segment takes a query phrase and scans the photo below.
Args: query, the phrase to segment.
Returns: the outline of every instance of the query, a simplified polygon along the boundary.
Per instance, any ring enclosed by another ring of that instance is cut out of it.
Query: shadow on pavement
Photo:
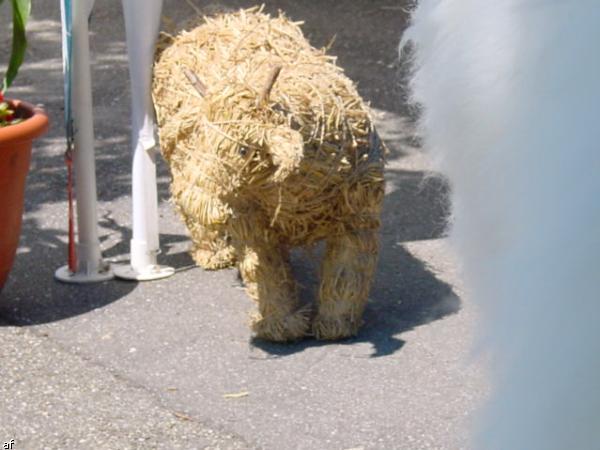
[[[137,283],[131,283],[110,281],[85,285],[73,285],[60,283],[54,280],[54,271],[66,263],[65,231],[40,227],[35,220],[28,219],[23,224],[23,229],[19,252],[8,281],[0,297],[0,317],[12,325],[31,325],[57,321],[82,314],[107,305],[128,295],[135,287]]]
[[[136,287],[138,283],[116,279],[104,282],[89,284],[66,284],[54,280],[54,271],[66,263],[66,231],[46,228],[40,229],[35,219],[24,220],[19,253],[8,281],[0,296],[0,319],[11,325],[35,325],[53,322],[77,316],[108,305],[130,294]],[[109,230],[109,234],[100,235],[100,240],[103,244],[107,239],[115,243],[102,252],[106,261],[119,263],[125,261],[116,257],[128,255],[131,230],[127,227],[122,226],[108,216],[104,216],[99,222],[103,230]],[[178,272],[197,267],[187,252],[160,255],[159,262],[175,268]],[[165,249],[189,240],[188,236],[162,233],[161,244]]]

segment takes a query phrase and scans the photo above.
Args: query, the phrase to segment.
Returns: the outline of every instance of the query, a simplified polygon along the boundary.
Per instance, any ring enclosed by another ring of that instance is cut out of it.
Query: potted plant
[[[48,118],[41,109],[21,100],[9,99],[4,96],[5,91],[13,82],[23,61],[27,44],[25,33],[25,26],[30,12],[31,0],[10,0],[6,2],[12,6],[12,48],[9,62],[0,93],[0,290],[2,289],[12,265],[18,244],[23,210],[25,183],[31,156],[32,141],[43,134],[48,129]],[[3,7],[4,0],[0,0],[0,7]]]

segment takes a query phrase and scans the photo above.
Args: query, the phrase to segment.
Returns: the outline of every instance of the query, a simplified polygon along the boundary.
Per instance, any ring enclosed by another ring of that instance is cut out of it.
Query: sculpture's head
[[[204,87],[201,81],[191,72],[185,74],[198,93],[204,97],[204,108],[193,125],[192,136],[186,143],[189,148],[179,152],[179,156],[170,163],[180,165],[177,171],[185,179],[173,181],[173,189],[179,203],[184,202],[184,209],[195,211],[194,215],[205,225],[224,224],[232,214],[232,205],[242,203],[260,192],[286,182],[290,176],[297,172],[304,157],[304,141],[301,133],[291,127],[286,115],[268,105],[269,93],[278,74],[277,68],[271,74],[262,90],[243,89],[237,86],[234,93],[212,92]]]

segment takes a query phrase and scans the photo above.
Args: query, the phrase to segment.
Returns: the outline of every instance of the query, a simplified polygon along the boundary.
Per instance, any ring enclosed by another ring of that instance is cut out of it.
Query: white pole
[[[74,130],[74,165],[76,189],[76,203],[78,234],[77,249],[77,272],[71,273],[67,267],[60,267],[55,274],[56,278],[64,282],[82,283],[109,280],[113,275],[108,265],[103,262],[100,249],[97,225],[97,200],[95,166],[91,80],[88,20],[95,0],[76,0],[72,2],[73,34],[72,88],[73,92],[72,103]]]
[[[174,273],[174,268],[158,265],[156,257],[159,252],[159,242],[156,173],[155,159],[156,159],[154,114],[151,98],[152,69],[156,40],[159,28],[163,0],[122,0],[126,29],[131,89],[131,107],[133,162],[132,167],[132,234],[130,265],[115,267],[115,275],[121,278],[140,280],[150,280],[168,277]]]

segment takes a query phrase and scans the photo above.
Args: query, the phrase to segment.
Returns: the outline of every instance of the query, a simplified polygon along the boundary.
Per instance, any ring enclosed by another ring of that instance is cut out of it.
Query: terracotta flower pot
[[[0,128],[0,292],[12,266],[19,240],[24,201],[25,182],[29,167],[33,140],[46,132],[48,128],[48,118],[42,110],[22,101],[14,100],[9,102],[16,111],[16,116],[27,119],[18,124]]]

